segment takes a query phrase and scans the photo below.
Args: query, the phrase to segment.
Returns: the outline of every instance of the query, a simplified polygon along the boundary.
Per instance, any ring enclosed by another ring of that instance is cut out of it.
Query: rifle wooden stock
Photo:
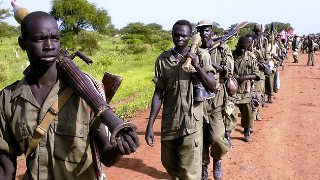
[[[60,56],[57,61],[58,69],[58,73],[67,84],[82,98],[86,101],[86,102],[92,109],[97,116],[100,116],[102,123],[106,125],[109,129],[112,134],[111,142],[114,147],[117,144],[115,138],[119,131],[123,129],[127,129],[130,128],[134,130],[136,129],[136,126],[129,122],[125,122],[121,119],[108,110],[109,108],[108,104],[96,89],[85,74],[79,69],[77,67],[70,57],[68,52],[65,50],[61,50]],[[113,96],[120,85],[122,80],[122,78],[119,79],[119,76],[113,76],[109,75],[104,77],[104,82],[111,82],[113,81],[117,83],[108,84],[104,84],[104,87],[107,92],[106,95],[109,102]],[[114,78],[117,80],[107,80],[107,78]]]
[[[195,53],[196,49],[199,45],[201,42],[201,40],[200,33],[195,34],[192,38],[192,42],[190,51],[191,53]],[[191,71],[192,68],[190,67],[192,67],[191,62],[192,60],[189,56],[186,60],[186,61],[182,66],[183,70],[187,71],[187,72]]]

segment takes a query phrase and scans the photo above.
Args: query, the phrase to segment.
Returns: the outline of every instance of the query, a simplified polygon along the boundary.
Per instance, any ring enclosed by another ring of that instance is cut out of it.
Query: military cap
[[[212,26],[212,24],[209,20],[205,19],[202,19],[204,20],[199,21],[196,26],[196,28],[203,26]]]

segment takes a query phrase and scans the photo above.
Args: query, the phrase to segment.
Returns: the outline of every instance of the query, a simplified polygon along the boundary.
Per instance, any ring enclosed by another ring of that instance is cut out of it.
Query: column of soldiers
[[[273,93],[279,90],[276,82],[279,78],[279,66],[283,66],[283,61],[287,55],[285,46],[279,36],[263,35],[261,26],[256,25],[253,30],[255,34],[240,37],[235,50],[232,52],[225,42],[216,48],[212,48],[213,42],[219,38],[213,38],[212,24],[207,20],[203,20],[198,23],[196,27],[202,39],[202,43],[200,47],[207,50],[211,56],[211,64],[217,70],[216,77],[217,85],[214,97],[207,100],[205,108],[206,114],[203,129],[203,144],[202,167],[202,179],[208,179],[208,174],[207,170],[210,162],[209,153],[213,160],[213,175],[214,179],[221,179],[223,174],[222,167],[222,158],[231,148],[231,132],[235,129],[239,110],[241,114],[241,126],[243,127],[244,141],[251,142],[254,120],[261,120],[260,113],[263,106],[265,106],[265,95],[267,95],[267,103],[273,103]],[[239,85],[236,94],[226,87],[233,77]]]
[[[254,127],[254,121],[262,119],[260,113],[262,108],[273,101],[273,93],[278,92],[280,85],[279,68],[286,56],[286,49],[278,36],[271,34],[265,36],[260,25],[255,25],[253,29],[254,34],[240,37],[235,50],[231,51],[226,43],[220,43],[218,47],[213,47],[220,37],[216,36],[212,28],[212,23],[207,20],[201,20],[195,27],[201,38],[201,45],[193,52],[189,52],[193,49],[187,45],[191,35],[190,21],[180,20],[174,24],[172,31],[173,40],[175,47],[164,52],[157,58],[154,82],[156,86],[145,136],[148,145],[153,146],[154,142],[153,124],[162,104],[163,104],[163,112],[161,126],[161,159],[162,163],[172,179],[208,179],[208,166],[212,157],[213,175],[214,179],[221,179],[223,175],[222,162],[224,156],[231,148],[231,134],[237,125],[238,111],[241,115],[241,125],[243,129],[244,141],[249,143],[252,139],[252,134]],[[185,62],[190,57],[194,69],[188,74],[182,70]],[[203,84],[202,93],[199,88],[195,89],[199,82]],[[203,96],[203,100],[196,99],[199,94]],[[198,81],[193,81],[194,77],[198,77]],[[184,103],[183,96],[188,101]],[[198,154],[200,148],[202,154]],[[198,167],[199,161],[202,166]],[[202,168],[201,173],[197,172]],[[193,152],[193,156],[188,156]]]

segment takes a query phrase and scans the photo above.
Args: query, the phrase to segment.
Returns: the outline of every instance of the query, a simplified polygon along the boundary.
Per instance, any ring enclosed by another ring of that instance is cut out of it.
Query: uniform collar
[[[39,104],[34,97],[34,96],[28,83],[27,82],[26,77],[23,78],[23,79],[18,82],[14,88],[12,98],[11,96],[11,101],[19,97],[24,99],[35,106],[39,108],[41,108]],[[66,85],[64,82],[58,79],[58,80],[49,93],[44,103],[44,104],[53,104],[54,101],[58,98],[57,93],[64,89],[65,89]],[[49,98],[52,97],[54,98]],[[49,101],[51,102],[47,102],[48,101]]]

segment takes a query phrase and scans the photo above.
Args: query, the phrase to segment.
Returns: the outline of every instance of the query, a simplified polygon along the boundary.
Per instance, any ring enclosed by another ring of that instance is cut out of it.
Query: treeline
[[[171,34],[171,30],[164,30],[162,26],[156,23],[145,24],[140,22],[134,22],[129,24],[121,29],[116,29],[112,23],[111,18],[106,10],[98,7],[94,4],[90,3],[86,0],[52,0],[51,14],[60,22],[60,27],[62,36],[61,38],[62,46],[73,51],[76,50],[80,50],[91,55],[95,54],[100,48],[100,44],[101,36],[118,36],[123,41],[124,45],[121,52],[130,54],[134,54],[157,50],[164,50],[172,46]],[[2,21],[6,18],[12,16],[12,15],[9,9],[0,9],[0,38],[18,36],[20,27],[11,26]],[[236,24],[232,24],[227,30],[220,27],[219,23],[213,21],[213,29],[219,37],[220,36],[226,33],[236,26]],[[294,30],[290,23],[275,22],[276,26],[275,29],[279,32],[284,31]],[[238,35],[251,34],[255,22],[251,22],[245,27],[241,29]],[[268,24],[262,25],[265,32],[269,31],[272,23]],[[231,40],[230,44],[234,44],[237,40]],[[194,21],[194,26],[197,24]],[[116,43],[115,46],[119,47]]]

